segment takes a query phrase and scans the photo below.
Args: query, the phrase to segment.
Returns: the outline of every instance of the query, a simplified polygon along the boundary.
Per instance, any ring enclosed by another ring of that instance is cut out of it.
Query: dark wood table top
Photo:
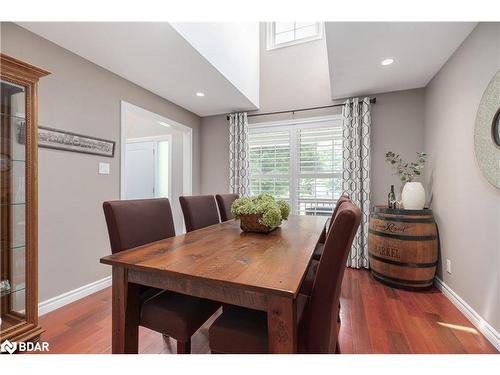
[[[268,234],[246,233],[239,228],[239,221],[233,220],[145,245],[102,258],[101,263],[135,270],[174,275],[188,282],[190,278],[202,279],[209,283],[223,284],[227,286],[258,290],[267,293],[292,296],[297,295],[317,241],[324,227],[326,218],[314,216],[292,216],[276,230]]]

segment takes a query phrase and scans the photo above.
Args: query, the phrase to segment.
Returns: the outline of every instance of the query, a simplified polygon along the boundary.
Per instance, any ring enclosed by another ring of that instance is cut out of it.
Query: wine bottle
[[[391,190],[389,194],[388,195],[388,207],[393,209],[396,208],[396,198],[394,190],[394,185],[391,185]]]

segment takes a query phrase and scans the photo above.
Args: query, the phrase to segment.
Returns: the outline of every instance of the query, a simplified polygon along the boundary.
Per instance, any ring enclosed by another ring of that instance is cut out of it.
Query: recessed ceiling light
[[[200,97],[204,97],[206,95],[202,92],[198,92],[197,91],[196,96]]]
[[[394,59],[390,58],[386,58],[388,59],[383,59],[385,60],[381,61],[381,65],[386,66],[392,64],[394,61]]]

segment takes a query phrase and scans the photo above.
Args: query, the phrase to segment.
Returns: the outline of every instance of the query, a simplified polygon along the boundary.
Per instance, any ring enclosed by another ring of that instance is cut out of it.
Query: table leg
[[[138,331],[140,312],[139,285],[128,283],[127,270],[122,267],[114,266],[112,272],[112,354],[134,354],[138,353]]]
[[[272,297],[269,302],[269,306],[267,314],[268,320],[268,329],[269,351],[271,353],[297,353],[297,322],[295,301],[293,298],[283,297]]]

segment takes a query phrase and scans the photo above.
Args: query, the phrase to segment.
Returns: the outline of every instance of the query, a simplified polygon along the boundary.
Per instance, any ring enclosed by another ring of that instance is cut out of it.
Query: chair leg
[[[185,342],[177,341],[177,354],[190,354],[191,352],[191,341],[189,340]]]
[[[340,331],[341,327],[340,318],[340,313],[338,316],[338,321],[336,325],[336,338],[335,353],[337,354],[341,354],[340,343]]]
[[[170,336],[168,335],[162,334],[161,336],[163,337],[163,341],[166,345],[170,345]]]

